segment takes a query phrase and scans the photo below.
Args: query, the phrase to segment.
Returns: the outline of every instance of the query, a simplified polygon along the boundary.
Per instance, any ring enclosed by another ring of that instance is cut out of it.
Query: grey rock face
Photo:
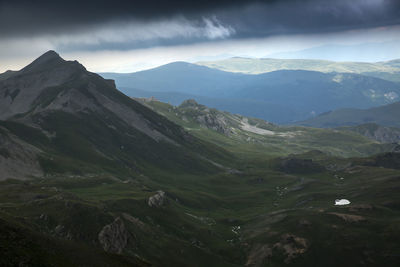
[[[151,196],[148,200],[148,205],[151,207],[160,207],[165,205],[166,203],[167,205],[168,200],[166,196],[164,191],[159,190],[155,195]]]
[[[196,120],[202,125],[208,128],[212,129],[225,135],[229,135],[232,134],[232,130],[229,127],[223,115],[219,114],[217,114],[205,113],[207,114],[199,115]]]
[[[361,133],[367,137],[378,141],[384,143],[392,143],[399,142],[400,140],[400,129],[393,128],[380,126],[374,131],[369,131],[367,130]]]
[[[81,64],[75,61],[65,61],[58,54],[53,51],[49,51],[21,70],[14,73],[6,79],[0,79],[0,120],[15,119],[15,115],[25,114],[23,119],[19,118],[18,121],[22,121],[32,123],[28,117],[37,114],[55,111],[61,111],[75,114],[92,111],[96,113],[103,114],[111,112],[126,123],[135,128],[156,141],[163,141],[177,145],[174,141],[156,129],[158,125],[155,125],[147,119],[141,108],[135,108],[133,104],[126,101],[120,101],[125,97],[116,89],[114,80],[105,80],[96,74],[88,72]]]
[[[221,113],[211,109],[211,110],[205,106],[197,103],[194,99],[187,99],[178,107],[185,110],[189,112],[189,114],[195,114],[194,119],[203,127],[211,129],[221,133],[225,135],[229,135],[233,133],[230,127],[226,117]],[[185,116],[182,117],[185,118]]]
[[[45,89],[51,88],[55,88],[75,78],[75,76],[82,72],[86,71],[83,66],[76,62],[69,62],[65,61],[54,52],[50,51],[39,58],[23,69],[17,72],[7,79],[0,82],[0,119],[7,119],[18,114],[24,113],[30,111],[35,102]]]
[[[121,254],[123,250],[126,246],[128,242],[129,233],[126,229],[124,224],[122,220],[118,217],[112,223],[105,226],[103,228],[98,235],[99,241],[105,251],[113,253]]]
[[[43,176],[43,171],[41,167],[38,159],[38,155],[41,151],[37,148],[23,141],[15,136],[8,133],[7,129],[0,127],[0,181],[11,178],[16,179],[24,179],[30,177],[39,177]]]

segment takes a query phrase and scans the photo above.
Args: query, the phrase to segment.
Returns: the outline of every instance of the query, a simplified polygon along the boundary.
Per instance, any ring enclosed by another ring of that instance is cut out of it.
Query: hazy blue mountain
[[[325,45],[292,52],[284,52],[267,55],[267,57],[283,58],[288,59],[320,59],[340,61],[361,61],[372,62],[389,60],[393,58],[400,57],[400,53],[399,40],[394,40],[394,41],[379,43],[364,43],[353,45]]]
[[[250,99],[210,97],[198,95],[181,93],[182,92],[161,92],[147,91],[130,88],[121,87],[120,90],[129,96],[140,97],[154,97],[159,100],[165,102],[175,105],[179,105],[184,101],[188,99],[195,99],[199,102],[210,107],[217,108],[224,111],[232,111],[233,113],[262,118],[266,117],[266,110],[268,110],[268,120],[276,122],[282,121],[282,119],[288,119],[299,120],[302,118],[310,116],[298,108],[281,105],[266,101]]]
[[[101,76],[108,79],[115,79],[116,83],[118,87],[134,88],[147,91],[170,92],[176,92],[206,96],[213,96],[217,95],[220,97],[224,94],[239,90],[244,87],[250,82],[251,78],[246,75],[221,71],[202,66],[184,62],[175,62],[152,69],[129,74],[107,73],[101,73]]]
[[[368,123],[372,123],[384,126],[400,127],[400,102],[390,104],[386,105],[372,108],[368,109],[341,109],[324,113],[314,118],[299,122],[297,124],[306,126],[327,128],[328,127],[353,126]]]
[[[341,61],[314,59],[290,59],[268,58],[255,58],[237,57],[227,58],[227,59],[211,61],[204,61],[196,62],[195,64],[229,72],[236,72],[250,74],[257,74],[280,70],[302,70],[317,71],[327,73],[332,72],[355,73],[359,74],[369,72],[386,72],[391,73],[400,71],[398,60],[394,60],[381,62],[363,62]]]
[[[260,118],[277,123],[288,123],[307,118],[314,115],[335,109],[348,107],[357,108],[366,108],[394,102],[400,98],[400,84],[372,77],[351,73],[325,73],[312,71],[294,70],[286,70],[276,71],[254,75],[239,73],[226,72],[198,65],[181,62],[176,62],[150,70],[127,74],[106,73],[100,74],[106,78],[115,79],[118,88],[128,95],[134,97],[147,97],[151,94],[138,94],[138,90],[149,92],[164,101],[171,101],[165,96],[168,94],[175,99],[176,93],[189,95],[197,101],[212,107],[231,112]]]
[[[250,74],[257,74],[275,71],[278,70],[305,70],[322,72],[327,73],[331,72],[346,73],[356,73],[379,78],[395,82],[400,82],[400,75],[399,60],[393,60],[381,62],[362,62],[340,61],[335,61],[316,59],[298,59],[256,58],[235,57],[221,60],[195,62],[199,65],[230,72],[234,72]]]

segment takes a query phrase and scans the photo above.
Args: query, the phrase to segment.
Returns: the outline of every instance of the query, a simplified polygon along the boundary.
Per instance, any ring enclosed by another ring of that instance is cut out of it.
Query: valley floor
[[[73,266],[189,266],[380,266],[398,266],[399,260],[400,217],[398,189],[400,185],[400,170],[375,165],[373,159],[349,159],[331,158],[318,154],[306,154],[270,160],[248,161],[240,160],[235,163],[236,172],[221,171],[213,174],[191,174],[156,172],[123,179],[107,175],[95,176],[61,175],[38,180],[15,181],[9,180],[1,182],[0,191],[0,245],[2,256],[0,262],[2,266]],[[150,206],[147,200],[159,190],[165,191],[166,199],[157,205]],[[345,206],[334,206],[337,198],[349,199],[352,204]],[[102,240],[100,232],[108,232]]]

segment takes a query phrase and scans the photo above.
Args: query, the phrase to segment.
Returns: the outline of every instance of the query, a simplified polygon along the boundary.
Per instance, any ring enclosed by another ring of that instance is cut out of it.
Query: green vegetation
[[[135,101],[125,96],[97,75],[86,72],[82,67],[58,59],[54,52],[49,52],[26,68],[28,74],[43,77],[54,67],[70,78],[53,87],[43,87],[36,98],[29,105],[29,111],[19,113],[0,122],[0,266],[7,266],[286,266],[397,266],[400,234],[399,155],[395,144],[382,144],[347,130],[316,129],[304,127],[282,127],[260,120],[211,109],[189,100],[176,107],[161,102],[142,99]],[[349,206],[334,206],[335,200],[343,198],[352,201]],[[68,76],[70,68],[80,76]],[[28,176],[18,171],[28,167]],[[48,61],[50,67],[42,66]]]
[[[350,157],[353,156],[364,156],[389,150],[393,145],[384,145],[353,132],[347,131],[334,130],[292,126],[278,126],[259,119],[251,118],[219,111],[215,109],[208,108],[193,101],[187,101],[178,107],[157,101],[142,100],[142,102],[177,124],[182,126],[193,135],[203,140],[216,144],[237,155],[242,155],[245,157],[269,157],[287,155],[293,153],[303,153],[312,150],[319,150],[334,156]]]
[[[1,183],[1,202],[2,233],[17,232],[13,237],[2,234],[0,247],[8,246],[10,252],[2,255],[3,263],[28,263],[54,264],[65,261],[64,265],[74,263],[87,266],[99,266],[99,261],[119,266],[134,262],[138,264],[149,262],[158,266],[223,266],[242,266],[246,264],[281,266],[286,262],[291,266],[309,266],[313,264],[328,266],[354,266],[363,263],[367,253],[370,266],[384,262],[388,266],[396,266],[398,260],[393,252],[398,250],[400,199],[396,191],[399,181],[399,170],[362,165],[370,165],[367,159],[350,160],[329,157],[324,154],[314,153],[298,157],[310,158],[322,167],[311,173],[298,172],[292,168],[289,175],[274,168],[281,160],[261,160],[238,164],[239,173],[233,174],[223,172],[204,175],[172,174],[155,170],[145,176],[133,177],[126,182],[116,179],[112,176],[55,176],[27,182],[7,181]],[[97,236],[103,226],[112,222],[115,217],[122,218],[130,234],[129,242],[123,251],[124,258],[100,252]],[[169,203],[163,207],[152,208],[147,205],[146,200],[159,188],[167,192]],[[353,203],[347,207],[337,207],[333,206],[335,198],[347,198]],[[290,254],[278,245],[284,241],[294,252]],[[300,243],[286,239],[287,235],[294,236]],[[304,238],[305,248],[300,244]],[[71,260],[70,252],[76,254]]]

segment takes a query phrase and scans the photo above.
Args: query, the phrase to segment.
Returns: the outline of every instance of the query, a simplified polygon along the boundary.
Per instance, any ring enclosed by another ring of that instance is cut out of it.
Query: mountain
[[[398,224],[400,199],[398,193],[400,172],[398,146],[380,143],[349,131],[278,126],[261,120],[214,110],[190,100],[177,107],[153,100],[134,100],[117,90],[113,82],[88,71],[76,61],[65,61],[54,52],[48,52],[25,68],[0,81],[1,116],[0,127],[0,266],[194,266],[335,266],[398,266],[399,234]],[[335,206],[335,199],[347,199],[352,203],[346,206]]]
[[[251,58],[236,57],[217,61],[204,61],[198,62],[195,64],[229,72],[235,72],[249,74],[257,74],[281,70],[302,70],[315,71],[327,73],[331,72],[346,73],[351,73],[362,74],[387,80],[396,82],[400,82],[400,69],[398,64],[395,63],[399,60],[395,60],[372,63],[365,62],[335,61],[315,59],[288,59],[284,58],[280,59],[274,58]]]
[[[221,71],[185,62],[175,62],[152,69],[129,74],[109,73],[101,73],[101,76],[115,80],[118,87],[123,87],[132,88],[149,91],[164,92],[177,92],[205,96],[216,94],[225,94],[227,90],[236,91],[246,86],[250,77],[244,75]]]
[[[396,102],[394,103],[368,109],[341,109],[333,111],[327,112],[316,117],[308,120],[303,121],[296,123],[299,125],[314,127],[330,128],[334,127],[347,126],[355,126],[361,124],[369,123],[373,123],[384,126],[395,127],[400,127],[400,102]]]
[[[336,156],[364,156],[387,151],[391,151],[395,145],[382,145],[375,141],[386,143],[394,143],[397,139],[392,142],[387,139],[389,136],[382,134],[377,136],[388,137],[384,140],[371,141],[366,136],[362,131],[352,131],[347,128],[342,130],[334,129],[318,129],[305,127],[291,126],[279,126],[263,120],[230,113],[211,108],[198,103],[192,99],[187,100],[178,106],[174,106],[159,101],[154,98],[136,99],[177,124],[182,126],[190,133],[202,139],[220,146],[233,153],[244,153],[244,151],[252,151],[254,156],[258,157],[261,155],[272,156],[281,156],[296,153],[304,153],[312,150],[319,151]]]
[[[183,129],[119,92],[112,80],[105,80],[98,75],[87,71],[82,65],[75,61],[66,61],[53,51],[49,51],[21,70],[0,82],[0,125],[3,137],[3,143],[8,145],[3,152],[6,156],[2,162],[3,179],[11,177],[17,178],[22,174],[31,175],[51,173],[112,172],[127,176],[146,172],[149,166],[179,170],[184,169],[191,171],[213,169],[212,165],[200,159],[202,151],[206,153],[211,152],[206,145],[187,134]],[[20,156],[26,159],[23,163],[16,161]]]
[[[277,123],[287,123],[305,119],[313,115],[339,108],[349,107],[366,108],[396,101],[400,94],[400,84],[380,79],[352,73],[325,73],[312,71],[294,70],[283,70],[254,75],[227,72],[187,63],[178,62],[162,66],[151,70],[128,74],[121,74],[103,73],[102,77],[115,79],[117,86],[126,94],[133,97],[146,97],[150,94],[162,100],[167,101],[179,94],[187,95],[199,102],[212,107],[235,113],[239,113],[247,116],[256,117]],[[165,97],[169,94],[170,98]]]
[[[279,58],[302,59],[325,59],[339,61],[383,61],[392,59],[394,57],[400,57],[400,50],[398,44],[400,40],[395,40],[391,41],[378,43],[364,43],[352,45],[343,45],[331,44],[314,47],[298,51],[277,53],[268,55],[270,57]]]
[[[274,103],[270,101],[266,101],[253,99],[227,98],[212,97],[189,94],[178,92],[155,92],[123,87],[119,87],[119,90],[126,93],[131,96],[146,98],[153,97],[161,101],[175,105],[179,105],[184,101],[188,99],[196,99],[198,102],[210,107],[218,107],[219,110],[230,111],[239,114],[243,114],[254,117],[263,118],[267,116],[270,121],[277,122],[285,121],[289,119],[309,117],[309,114],[308,114],[298,108]],[[268,112],[266,116],[266,111]]]
[[[3,73],[0,73],[0,80],[4,80],[10,77],[14,74],[16,73],[16,71],[12,71],[10,70]]]

